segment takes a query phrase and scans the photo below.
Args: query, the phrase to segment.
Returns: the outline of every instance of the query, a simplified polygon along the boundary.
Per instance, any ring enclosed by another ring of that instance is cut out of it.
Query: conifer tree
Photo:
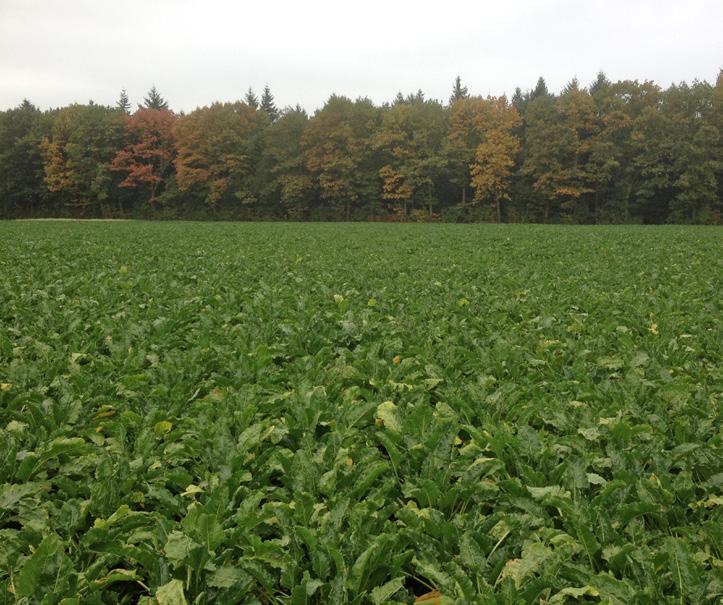
[[[119,99],[116,104],[116,107],[125,113],[130,114],[131,107],[127,93],[125,88],[121,90]]]
[[[530,94],[530,101],[537,99],[537,98],[549,96],[549,92],[545,81],[543,77],[540,76],[534,89]]]
[[[273,122],[277,120],[279,116],[279,112],[274,102],[274,98],[272,94],[268,85],[265,85],[263,93],[261,98],[260,105],[260,109],[265,112],[268,116],[271,122]]]
[[[149,92],[147,97],[144,98],[144,103],[141,107],[158,110],[168,109],[168,105],[167,101],[163,98],[154,85],[153,85]]]
[[[610,87],[611,83],[604,72],[600,71],[597,76],[594,82],[590,85],[589,90],[590,94],[594,96],[601,91],[605,89]]]
[[[245,95],[244,99],[247,105],[255,109],[259,109],[259,102],[258,98],[250,86]]]
[[[525,104],[525,98],[520,87],[516,87],[515,91],[512,97],[511,102],[517,109],[518,111],[522,112]]]
[[[456,101],[462,99],[470,97],[466,86],[462,86],[460,76],[458,75],[455,80],[453,88],[452,93],[449,100],[450,105]]]

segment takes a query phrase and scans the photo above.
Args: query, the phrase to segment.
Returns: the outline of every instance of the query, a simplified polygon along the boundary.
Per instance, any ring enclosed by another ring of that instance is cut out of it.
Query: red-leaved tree
[[[176,120],[175,114],[167,109],[156,109],[140,108],[126,119],[126,129],[130,142],[116,154],[111,166],[112,170],[126,173],[125,179],[120,183],[120,187],[147,187],[150,193],[149,203],[153,206],[157,196],[172,168],[175,155],[175,148],[172,127]]]

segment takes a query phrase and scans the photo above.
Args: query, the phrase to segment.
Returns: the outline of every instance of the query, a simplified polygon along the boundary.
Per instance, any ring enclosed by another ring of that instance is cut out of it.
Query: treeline
[[[241,102],[211,104],[188,113],[174,113],[154,86],[134,112],[124,90],[115,108],[88,102],[42,112],[28,101],[0,114],[0,211],[3,217],[100,217],[325,220],[415,220],[604,223],[720,223],[723,209],[723,76],[719,73],[715,86],[699,81],[672,86],[665,91],[650,81],[609,81],[602,72],[587,89],[573,79],[558,96],[549,92],[542,77],[532,91],[517,90],[512,98],[471,96],[457,77],[448,104],[426,99],[421,91],[379,106],[364,98],[354,101],[335,94],[311,117],[301,107],[278,109],[268,86],[259,100],[250,88]]]

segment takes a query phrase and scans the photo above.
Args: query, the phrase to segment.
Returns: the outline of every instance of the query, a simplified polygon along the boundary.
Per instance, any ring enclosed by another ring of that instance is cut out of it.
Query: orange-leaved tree
[[[196,190],[210,208],[214,208],[221,202],[232,198],[243,203],[253,203],[255,199],[249,180],[252,175],[260,153],[261,137],[263,130],[269,122],[264,113],[242,102],[229,103],[215,103],[208,107],[199,108],[179,119],[174,130],[178,154],[176,165],[178,187],[182,191]]]
[[[134,188],[146,188],[149,193],[149,205],[154,206],[158,195],[172,170],[175,153],[173,126],[177,118],[174,113],[167,109],[140,108],[126,118],[126,131],[130,142],[116,154],[111,166],[114,171],[125,172],[125,178],[118,186]]]

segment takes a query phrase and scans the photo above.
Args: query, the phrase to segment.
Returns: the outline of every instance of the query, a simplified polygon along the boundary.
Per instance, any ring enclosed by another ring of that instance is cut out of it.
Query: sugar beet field
[[[714,604],[723,596],[721,287],[723,231],[715,228],[310,224],[253,224],[0,222],[0,603],[291,604],[475,603],[504,605],[597,603]]]

